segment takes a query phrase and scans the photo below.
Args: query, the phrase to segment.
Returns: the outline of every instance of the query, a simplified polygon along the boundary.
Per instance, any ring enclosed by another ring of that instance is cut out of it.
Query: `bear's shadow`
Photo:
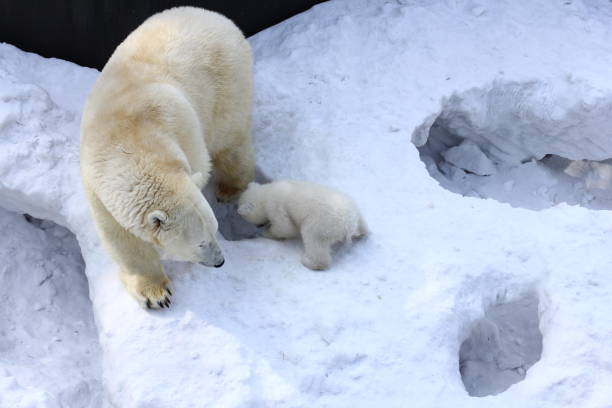
[[[204,189],[203,193],[210,205],[217,219],[219,226],[219,231],[224,238],[229,241],[235,241],[253,238],[260,236],[263,229],[255,226],[245,221],[237,212],[238,205],[237,200],[229,202],[221,202],[217,200],[214,190],[215,182],[208,184]],[[271,180],[258,168],[256,168],[255,181],[259,183],[266,183]]]

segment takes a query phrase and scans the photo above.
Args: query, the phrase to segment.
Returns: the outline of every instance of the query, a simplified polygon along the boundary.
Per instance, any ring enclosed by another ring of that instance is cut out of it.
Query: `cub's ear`
[[[154,227],[158,227],[166,222],[168,218],[167,214],[163,211],[159,210],[154,210],[147,215],[147,221],[150,225]]]
[[[204,186],[205,182],[204,177],[201,172],[197,172],[191,175],[191,179],[197,187],[201,190]]]
[[[246,204],[242,204],[238,207],[237,211],[239,215],[245,215],[251,213],[254,209],[255,207],[253,203],[244,203]]]

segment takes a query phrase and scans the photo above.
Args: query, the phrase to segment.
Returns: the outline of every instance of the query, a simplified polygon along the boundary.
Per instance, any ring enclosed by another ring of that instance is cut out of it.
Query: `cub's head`
[[[218,227],[217,221],[209,205],[198,190],[198,196],[184,199],[179,199],[172,205],[157,209],[153,208],[146,215],[146,228],[151,241],[177,260],[198,263],[206,266],[221,267],[224,263],[224,257],[215,237]]]
[[[265,224],[269,221],[265,210],[264,197],[262,190],[263,186],[255,182],[251,182],[246,190],[240,195],[238,206],[238,214],[248,222],[259,226]]]

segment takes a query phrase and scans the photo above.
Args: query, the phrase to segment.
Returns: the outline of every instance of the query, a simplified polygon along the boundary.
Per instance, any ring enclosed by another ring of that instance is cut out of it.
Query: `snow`
[[[121,287],[112,264],[98,242],[82,193],[78,173],[78,122],[83,101],[98,72],[58,60],[49,60],[0,44],[0,206],[11,212],[4,217],[15,251],[2,250],[2,259],[23,274],[31,273],[30,260],[42,258],[40,274],[62,264],[69,277],[56,292],[38,294],[36,275],[19,281],[9,279],[11,299],[21,302],[10,320],[0,319],[0,337],[16,326],[12,339],[29,342],[37,351],[25,362],[21,349],[0,347],[0,407],[61,406],[80,386],[73,371],[81,369],[88,392],[72,406],[167,407],[402,407],[408,404],[419,407],[612,407],[612,348],[610,255],[611,223],[606,160],[612,158],[610,118],[612,81],[612,11],[607,1],[404,1],[334,0],[251,37],[255,58],[255,96],[253,126],[259,168],[268,179],[295,178],[328,184],[354,196],[372,231],[369,239],[343,249],[328,272],[311,272],[299,264],[300,244],[257,238],[222,242],[227,261],[220,270],[173,262],[164,264],[173,281],[173,308],[155,313],[140,309]],[[85,303],[77,251],[73,244],[55,242],[51,232],[36,230],[15,212],[58,223],[75,234],[84,261],[91,305]],[[62,333],[52,352],[42,354],[47,343],[25,334],[26,327],[40,328],[40,337],[56,326]],[[87,327],[79,341],[64,339],[80,320]],[[491,372],[505,378],[511,369],[511,381],[473,382]],[[223,214],[222,230],[241,232],[231,215]],[[484,342],[489,332],[500,333],[497,343]],[[92,308],[99,347],[93,344]],[[70,298],[65,289],[69,284],[80,294]],[[529,346],[515,349],[513,339]]]
[[[490,395],[495,395],[506,390],[511,385],[524,379],[527,370],[540,359],[542,350],[542,336],[539,330],[538,301],[537,295],[527,292],[523,297],[511,302],[500,302],[489,307],[485,312],[485,316],[474,323],[469,336],[461,345],[459,357],[460,370],[468,395],[480,397]]]
[[[496,173],[496,169],[494,164],[480,149],[477,144],[466,139],[464,139],[459,145],[453,146],[441,153],[445,160],[449,163],[468,172],[474,173],[481,176],[491,175]]]
[[[0,223],[2,230],[7,232],[0,237],[0,256],[3,261],[0,271],[0,294],[3,305],[0,312],[0,407],[34,407],[57,408],[69,406],[90,407],[99,407],[104,398],[101,380],[100,349],[88,295],[87,282],[83,273],[84,265],[76,240],[69,231],[50,222],[31,219],[29,224],[23,216],[0,210]]]
[[[611,149],[609,118],[612,114],[612,95],[601,89],[595,89],[582,81],[571,79],[555,87],[550,82],[538,83],[533,81],[526,83],[496,81],[481,88],[474,88],[462,93],[454,94],[443,103],[443,108],[429,129],[421,127],[414,133],[413,138],[431,175],[447,188],[460,194],[481,197],[490,197],[518,206],[541,209],[563,202],[582,205],[597,209],[612,209],[612,196],[609,192],[610,183],[609,164],[605,163]],[[514,191],[510,192],[501,186],[512,183]]]

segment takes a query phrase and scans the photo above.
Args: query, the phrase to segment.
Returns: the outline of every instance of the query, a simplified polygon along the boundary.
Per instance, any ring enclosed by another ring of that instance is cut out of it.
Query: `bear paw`
[[[266,238],[270,239],[283,240],[284,238],[279,237],[275,234],[272,232],[270,228],[266,228],[262,231],[261,235]]]
[[[329,262],[325,260],[321,260],[313,259],[307,256],[303,256],[302,259],[302,264],[306,267],[312,270],[316,270],[318,271],[325,270],[329,268]]]
[[[164,276],[163,279],[153,279],[149,277],[140,275],[123,275],[122,280],[129,293],[139,302],[142,307],[146,307],[148,309],[154,309],[169,308],[171,301],[172,292],[169,288],[170,280]]]

